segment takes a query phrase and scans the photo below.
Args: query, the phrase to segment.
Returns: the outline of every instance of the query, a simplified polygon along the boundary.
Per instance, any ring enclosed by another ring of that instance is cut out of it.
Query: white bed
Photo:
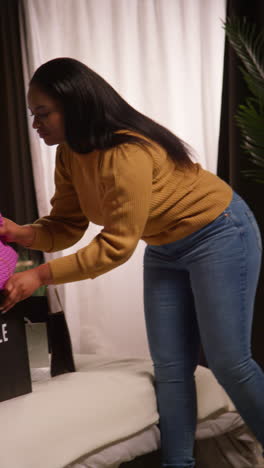
[[[158,449],[159,445],[158,416],[153,385],[153,373],[151,361],[147,359],[122,359],[105,357],[94,355],[75,355],[77,372],[50,378],[48,369],[40,369],[32,372],[33,384],[33,393],[1,403],[0,433],[1,439],[0,468],[117,468],[122,463]],[[245,426],[235,411],[234,406],[208,369],[198,366],[196,377],[198,398],[197,459],[202,459],[199,449],[199,444],[210,438],[206,431],[220,423],[221,430],[227,433],[235,429],[243,432]],[[241,468],[252,467],[258,465],[235,465],[227,464],[220,467],[237,466]],[[255,444],[248,457],[252,462],[256,449]],[[223,420],[227,427],[223,429]]]

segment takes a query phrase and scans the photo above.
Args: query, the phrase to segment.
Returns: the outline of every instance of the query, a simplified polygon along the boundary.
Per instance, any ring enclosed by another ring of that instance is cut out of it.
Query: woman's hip
[[[189,271],[193,265],[210,263],[214,262],[219,265],[225,263],[230,264],[230,261],[240,263],[245,261],[250,268],[259,270],[262,250],[261,234],[254,216],[247,204],[235,192],[233,198],[230,204],[215,220],[196,232],[184,238],[171,243],[158,246],[147,246],[145,251],[144,260],[144,268],[148,270],[150,268],[183,269]]]

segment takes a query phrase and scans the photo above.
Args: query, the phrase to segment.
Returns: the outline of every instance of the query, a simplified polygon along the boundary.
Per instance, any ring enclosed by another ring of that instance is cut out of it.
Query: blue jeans
[[[162,457],[163,467],[183,468],[194,466],[193,450],[197,413],[197,408],[194,372],[198,362],[200,345],[202,343],[209,367],[232,400],[241,416],[264,447],[264,374],[251,355],[251,333],[254,301],[260,268],[262,247],[260,233],[254,217],[248,206],[235,192],[233,200],[227,209],[215,220],[205,227],[183,239],[160,246],[146,246],[144,260],[144,292],[145,316],[150,350],[154,365],[156,392],[160,418]]]

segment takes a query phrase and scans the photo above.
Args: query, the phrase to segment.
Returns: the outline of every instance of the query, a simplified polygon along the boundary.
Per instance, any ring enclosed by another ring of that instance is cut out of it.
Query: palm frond
[[[264,32],[262,31],[256,36],[256,25],[247,22],[246,18],[241,19],[234,17],[232,18],[227,18],[226,22],[224,22],[224,27],[227,37],[241,60],[247,72],[258,81],[263,82],[264,78]]]
[[[263,147],[261,148],[247,142],[244,142],[241,146],[245,151],[246,153],[250,155],[252,162],[253,162],[257,165],[263,166],[264,168],[264,156]]]
[[[257,35],[256,30],[256,25],[249,23],[246,18],[228,18],[224,24],[224,28],[226,32],[227,38],[241,60],[242,64],[240,68],[244,79],[252,95],[246,100],[245,104],[239,106],[238,110],[235,116],[237,124],[240,129],[242,138],[241,146],[248,158],[251,168],[242,171],[243,175],[249,179],[259,183],[264,183],[264,31]]]
[[[244,137],[247,141],[253,141],[256,146],[263,147],[264,152],[264,113],[260,114],[255,108],[250,100],[248,100],[247,105],[243,105],[239,106],[239,110],[235,118],[239,127],[241,130]]]
[[[264,107],[264,85],[263,80],[257,79],[247,72],[244,68],[240,67],[239,67],[242,74],[247,84],[249,89],[253,95],[257,98],[259,105],[259,106]]]
[[[243,170],[241,171],[245,177],[259,183],[263,183],[264,185],[264,170],[260,171],[261,170]]]

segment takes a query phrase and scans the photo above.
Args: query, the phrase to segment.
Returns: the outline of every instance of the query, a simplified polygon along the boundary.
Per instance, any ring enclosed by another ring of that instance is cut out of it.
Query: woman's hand
[[[36,272],[36,269],[32,269],[23,272],[17,273],[11,276],[5,285],[4,290],[6,297],[4,301],[1,305],[2,313],[7,312],[11,308],[18,302],[32,295],[33,292],[41,286],[41,282],[39,276]]]
[[[6,218],[2,218],[4,224],[0,228],[0,239],[6,242],[15,242],[25,247],[29,247],[33,243],[35,236],[35,232],[33,227],[29,225],[25,225],[21,226],[10,220]]]
[[[13,274],[5,284],[4,289],[5,295],[6,297],[0,308],[1,312],[4,313],[10,309],[18,302],[25,299],[33,294],[33,292],[41,286],[45,284],[52,284],[52,277],[50,268],[48,264],[44,264],[35,268],[22,272]]]

